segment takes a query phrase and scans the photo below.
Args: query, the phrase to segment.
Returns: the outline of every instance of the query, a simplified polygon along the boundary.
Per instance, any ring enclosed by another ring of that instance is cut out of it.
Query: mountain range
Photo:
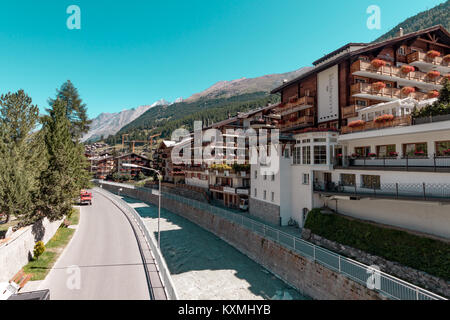
[[[167,105],[171,104],[163,99],[161,99],[150,105],[146,105],[116,113],[102,113],[98,116],[92,120],[89,132],[83,136],[82,141],[84,142],[89,141],[93,141],[108,137],[109,135],[113,135],[117,133],[121,128],[134,120],[138,118],[148,110],[157,106]]]

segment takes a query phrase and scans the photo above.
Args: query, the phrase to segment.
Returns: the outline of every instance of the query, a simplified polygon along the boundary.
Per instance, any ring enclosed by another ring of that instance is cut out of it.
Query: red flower
[[[413,87],[403,87],[401,90],[403,94],[408,95],[415,92],[415,88]]]
[[[352,128],[357,127],[363,126],[366,123],[362,120],[357,120],[350,122],[348,125],[348,127]]]
[[[415,71],[415,68],[412,66],[407,65],[403,65],[401,68],[401,71],[406,74],[410,73],[411,72]]]
[[[394,118],[395,117],[391,114],[387,114],[380,116],[376,118],[375,118],[374,122],[378,123],[382,123],[388,121],[392,121]]]
[[[440,56],[442,54],[438,51],[434,50],[431,50],[427,52],[427,56],[431,58],[435,58]]]
[[[440,76],[440,72],[435,70],[431,70],[433,71],[429,71],[427,74],[428,77],[431,78],[436,78]]]
[[[428,97],[431,98],[435,98],[439,97],[440,93],[436,90],[432,90],[428,92]]]
[[[376,82],[372,84],[372,87],[376,90],[380,90],[385,88],[386,86],[387,85],[383,82]]]
[[[386,61],[379,59],[375,59],[371,61],[371,65],[375,68],[380,68],[384,66],[386,66]]]

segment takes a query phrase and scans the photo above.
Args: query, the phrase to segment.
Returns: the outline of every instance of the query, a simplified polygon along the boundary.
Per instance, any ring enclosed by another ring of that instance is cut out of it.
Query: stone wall
[[[280,207],[277,205],[262,201],[255,199],[250,197],[249,202],[249,213],[253,216],[263,220],[264,221],[270,223],[274,225],[280,225]]]
[[[0,282],[5,282],[10,280],[23,266],[27,264],[32,257],[34,246],[37,241],[42,241],[46,244],[54,235],[61,224],[63,220],[51,222],[46,218],[37,222],[33,225],[20,229],[11,235],[10,239],[1,245],[0,246]]]
[[[368,288],[301,255],[259,235],[240,225],[223,218],[166,198],[162,198],[162,207],[183,217],[211,232],[243,253],[301,292],[315,299],[326,300],[370,300],[385,299],[380,294]],[[122,189],[121,194],[157,205],[158,197],[139,189]],[[105,184],[103,188],[116,193],[119,187]]]
[[[367,265],[375,265],[379,267],[381,271],[387,273],[428,290],[433,292],[450,298],[450,287],[448,282],[443,279],[430,275],[426,273],[385,259],[365,252],[327,239],[312,233],[307,229],[302,229],[302,238],[317,245],[353,259]]]

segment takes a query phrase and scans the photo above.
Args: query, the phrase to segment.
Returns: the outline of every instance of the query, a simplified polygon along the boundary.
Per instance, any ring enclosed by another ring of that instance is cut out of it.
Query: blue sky
[[[314,60],[348,42],[370,42],[410,16],[444,2],[440,0],[352,0],[330,1],[277,0],[170,0],[166,1],[140,0],[117,1],[93,0],[56,0],[28,1],[1,1],[0,8],[0,93],[24,89],[43,110],[47,105],[47,98],[55,95],[55,89],[68,79],[74,83],[88,107],[89,114],[92,118],[103,112],[114,112],[151,103],[161,98],[172,101],[181,96],[185,98],[210,86],[218,81],[286,72],[310,65]],[[371,5],[378,5],[381,9],[381,30],[368,30],[366,8]],[[81,10],[81,30],[68,30],[66,8],[71,5],[78,5]]]

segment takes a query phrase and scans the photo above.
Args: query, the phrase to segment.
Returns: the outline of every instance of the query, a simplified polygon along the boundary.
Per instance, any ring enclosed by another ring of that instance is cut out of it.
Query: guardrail
[[[212,214],[220,216],[230,221],[237,223],[250,230],[281,245],[294,251],[328,268],[346,276],[354,281],[359,283],[379,292],[392,299],[403,300],[448,300],[443,297],[378,270],[373,266],[368,266],[330,251],[299,238],[267,225],[248,218],[225,209],[216,207],[209,204],[167,193],[162,193],[163,198],[175,200],[184,204]],[[143,191],[151,192],[151,189],[143,188],[138,188]],[[128,185],[118,184],[123,188],[128,188]],[[110,182],[100,182],[106,184]],[[131,189],[137,189],[131,186]]]
[[[141,231],[144,235],[148,245],[151,250],[151,254],[153,258],[156,262],[156,267],[162,281],[163,286],[167,296],[171,300],[178,300],[178,296],[174,285],[168,268],[164,258],[161,253],[156,244],[156,240],[152,234],[149,231],[141,217],[134,208],[130,207],[125,201],[121,199],[116,197],[112,198],[110,192],[106,193],[102,188],[99,188],[95,191],[102,193],[106,196],[117,206],[121,209],[131,214],[131,215],[137,223]],[[127,185],[111,183],[121,187],[126,188],[135,189],[135,187]]]

